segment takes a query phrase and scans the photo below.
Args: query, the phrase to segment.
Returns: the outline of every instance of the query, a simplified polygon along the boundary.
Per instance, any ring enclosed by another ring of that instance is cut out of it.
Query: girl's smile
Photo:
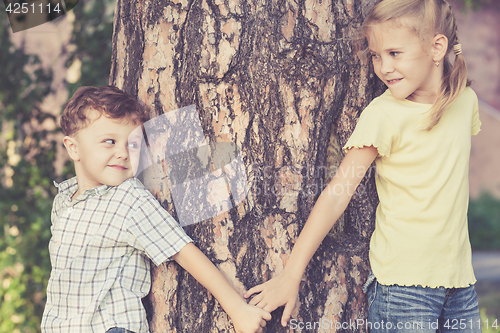
[[[397,22],[390,20],[370,27],[369,46],[375,73],[388,87],[394,97],[398,99],[407,99],[418,103],[431,104],[436,100],[442,79],[442,67],[435,66],[433,55],[433,45],[430,39],[423,39],[405,25],[404,20]]]
[[[387,80],[386,84],[389,85],[395,84],[401,81],[403,79],[401,78],[397,79]]]

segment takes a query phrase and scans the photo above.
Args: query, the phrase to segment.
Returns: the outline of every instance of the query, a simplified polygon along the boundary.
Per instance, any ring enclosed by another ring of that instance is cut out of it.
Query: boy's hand
[[[271,314],[268,312],[258,307],[251,305],[242,302],[240,307],[230,312],[230,316],[233,323],[235,329],[237,333],[261,333],[263,328],[271,318]]]
[[[256,293],[258,294],[250,300],[250,304],[255,305],[267,311],[271,312],[280,306],[285,305],[285,308],[282,315],[281,323],[283,327],[286,327],[287,323],[294,308],[297,299],[300,283],[300,279],[293,279],[284,273],[283,273],[260,285],[253,287],[244,294],[245,299]]]
[[[266,320],[270,320],[271,316],[269,312],[249,304],[242,298],[228,282],[218,269],[212,263],[193,243],[189,243],[182,248],[179,252],[172,257],[175,261],[190,273],[193,277],[210,291],[219,302],[231,319],[235,328],[238,333],[260,333],[266,324]]]

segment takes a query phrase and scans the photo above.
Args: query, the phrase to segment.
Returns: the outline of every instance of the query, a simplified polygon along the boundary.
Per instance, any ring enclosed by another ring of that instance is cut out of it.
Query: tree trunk
[[[361,111],[381,89],[359,52],[367,46],[356,34],[366,12],[378,0],[303,0],[299,1],[191,0],[164,1],[158,0],[127,1],[119,0],[116,9],[113,42],[114,47],[110,83],[138,97],[152,107],[154,116],[165,115],[170,111],[195,104],[207,143],[233,143],[242,158],[248,191],[244,200],[239,204],[231,187],[233,208],[201,222],[191,223],[185,229],[202,251],[214,262],[236,289],[241,292],[267,280],[282,271],[296,239],[321,191],[331,178],[343,156],[341,149],[351,133]],[[374,226],[374,215],[378,200],[372,175],[366,177],[343,216],[317,251],[306,270],[293,316],[296,320],[286,328],[280,326],[281,308],[276,310],[267,325],[267,332],[293,332],[311,325],[311,331],[367,331],[363,325],[350,325],[367,317],[366,298],[361,289],[369,271],[368,242]],[[151,332],[233,332],[232,324],[215,299],[174,261],[152,269],[153,287],[149,298],[152,305],[150,324]],[[151,191],[174,217],[179,217],[179,208],[168,186],[157,186]],[[161,157],[158,165],[165,164]]]

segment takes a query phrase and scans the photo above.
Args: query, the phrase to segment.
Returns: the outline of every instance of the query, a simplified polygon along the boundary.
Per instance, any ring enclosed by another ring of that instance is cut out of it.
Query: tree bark
[[[357,38],[357,31],[367,11],[378,0],[266,0],[251,1],[241,0],[142,0],[118,1],[115,14],[111,83],[134,95],[152,107],[154,117],[191,104],[196,105],[207,142],[229,142],[238,146],[243,159],[249,190],[244,201],[228,211],[210,219],[185,227],[186,231],[240,293],[282,272],[295,241],[323,187],[328,183],[343,156],[342,147],[352,132],[360,112],[382,88],[359,53],[367,47],[362,39]],[[293,317],[299,322],[319,325],[309,331],[346,331],[367,332],[366,327],[349,325],[367,317],[366,298],[361,289],[369,271],[368,242],[374,227],[374,214],[378,202],[372,173],[365,178],[345,213],[317,251],[305,272]],[[172,261],[152,270],[153,285],[149,299],[152,305],[150,325],[152,332],[233,332],[232,324],[215,299],[188,274]],[[167,210],[176,218],[177,212],[169,189],[164,186],[153,193]],[[279,323],[283,308],[279,308],[267,326],[267,332],[292,332],[301,330],[290,325],[283,329]]]

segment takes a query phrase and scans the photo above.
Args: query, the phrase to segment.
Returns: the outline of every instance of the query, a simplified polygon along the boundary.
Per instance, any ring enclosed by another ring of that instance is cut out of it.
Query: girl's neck
[[[423,104],[434,104],[437,100],[438,93],[422,93],[418,91],[416,91],[405,99],[407,99],[407,100],[418,103]]]

